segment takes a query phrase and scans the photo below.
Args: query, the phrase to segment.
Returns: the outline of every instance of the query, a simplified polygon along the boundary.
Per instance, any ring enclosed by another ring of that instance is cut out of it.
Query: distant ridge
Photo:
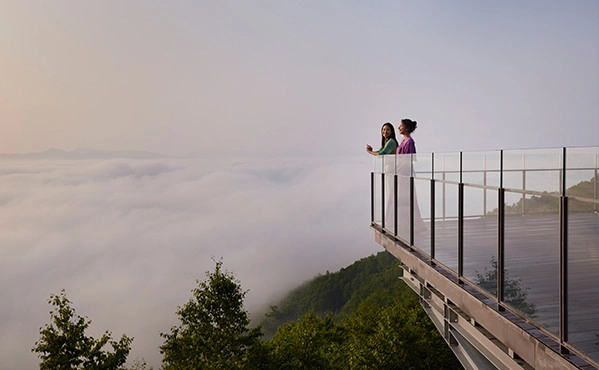
[[[166,158],[170,156],[161,154],[143,151],[126,150],[112,151],[106,151],[82,148],[72,151],[67,151],[51,148],[43,152],[21,153],[0,153],[0,159],[54,159],[73,160],[96,159],[111,159],[115,158],[136,159],[145,159]]]

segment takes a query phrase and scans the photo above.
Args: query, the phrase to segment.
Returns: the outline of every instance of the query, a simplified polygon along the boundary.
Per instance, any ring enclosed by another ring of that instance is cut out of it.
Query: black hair
[[[389,140],[392,139],[397,142],[395,131],[393,125],[389,122],[387,122],[382,125],[381,130],[382,132],[382,128],[388,125],[391,131],[391,134],[389,138]],[[381,148],[383,148],[386,142],[385,138],[382,135],[381,144]]]
[[[402,119],[401,122],[410,134],[416,130],[417,126],[417,122],[406,118],[407,119]]]

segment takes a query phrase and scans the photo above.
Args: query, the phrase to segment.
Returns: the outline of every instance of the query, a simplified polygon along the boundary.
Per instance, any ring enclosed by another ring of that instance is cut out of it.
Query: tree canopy
[[[246,292],[242,290],[240,283],[231,273],[222,270],[222,261],[217,261],[215,271],[211,273],[206,271],[207,281],[197,281],[198,286],[192,290],[193,296],[187,303],[176,311],[180,324],[171,328],[170,333],[160,333],[166,342],[159,348],[163,356],[163,369],[195,369],[242,369],[249,368],[250,363],[257,360],[255,356],[259,357],[261,344],[259,339],[262,335],[260,328],[249,328],[250,321],[249,315],[243,308],[243,302]]]
[[[112,340],[111,333],[107,331],[98,340],[86,335],[85,332],[91,323],[89,319],[76,315],[75,310],[71,305],[71,301],[67,297],[63,289],[59,295],[52,294],[47,302],[55,308],[50,312],[51,322],[40,329],[40,338],[31,351],[37,353],[41,361],[39,366],[41,370],[66,370],[77,369],[100,370],[121,370],[127,359],[133,338],[123,335],[119,341]],[[108,344],[112,347],[112,352],[102,349]]]

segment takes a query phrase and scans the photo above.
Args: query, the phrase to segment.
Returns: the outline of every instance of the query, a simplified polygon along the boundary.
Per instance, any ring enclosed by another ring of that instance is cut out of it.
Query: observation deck
[[[371,176],[371,225],[378,243],[400,260],[403,270],[403,280],[419,295],[421,304],[462,364],[467,369],[599,369],[599,147],[560,148],[377,156]]]

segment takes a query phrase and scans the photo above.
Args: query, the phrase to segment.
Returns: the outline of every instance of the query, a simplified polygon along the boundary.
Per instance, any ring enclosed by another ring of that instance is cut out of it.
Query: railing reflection
[[[599,147],[587,147],[475,152],[445,153],[380,156],[375,158],[374,169],[371,175],[371,220],[407,245],[429,256],[432,264],[441,264],[454,272],[457,282],[466,281],[474,284],[495,300],[498,309],[510,309],[526,319],[560,343],[562,352],[574,351],[599,364],[599,222],[598,173]]]

